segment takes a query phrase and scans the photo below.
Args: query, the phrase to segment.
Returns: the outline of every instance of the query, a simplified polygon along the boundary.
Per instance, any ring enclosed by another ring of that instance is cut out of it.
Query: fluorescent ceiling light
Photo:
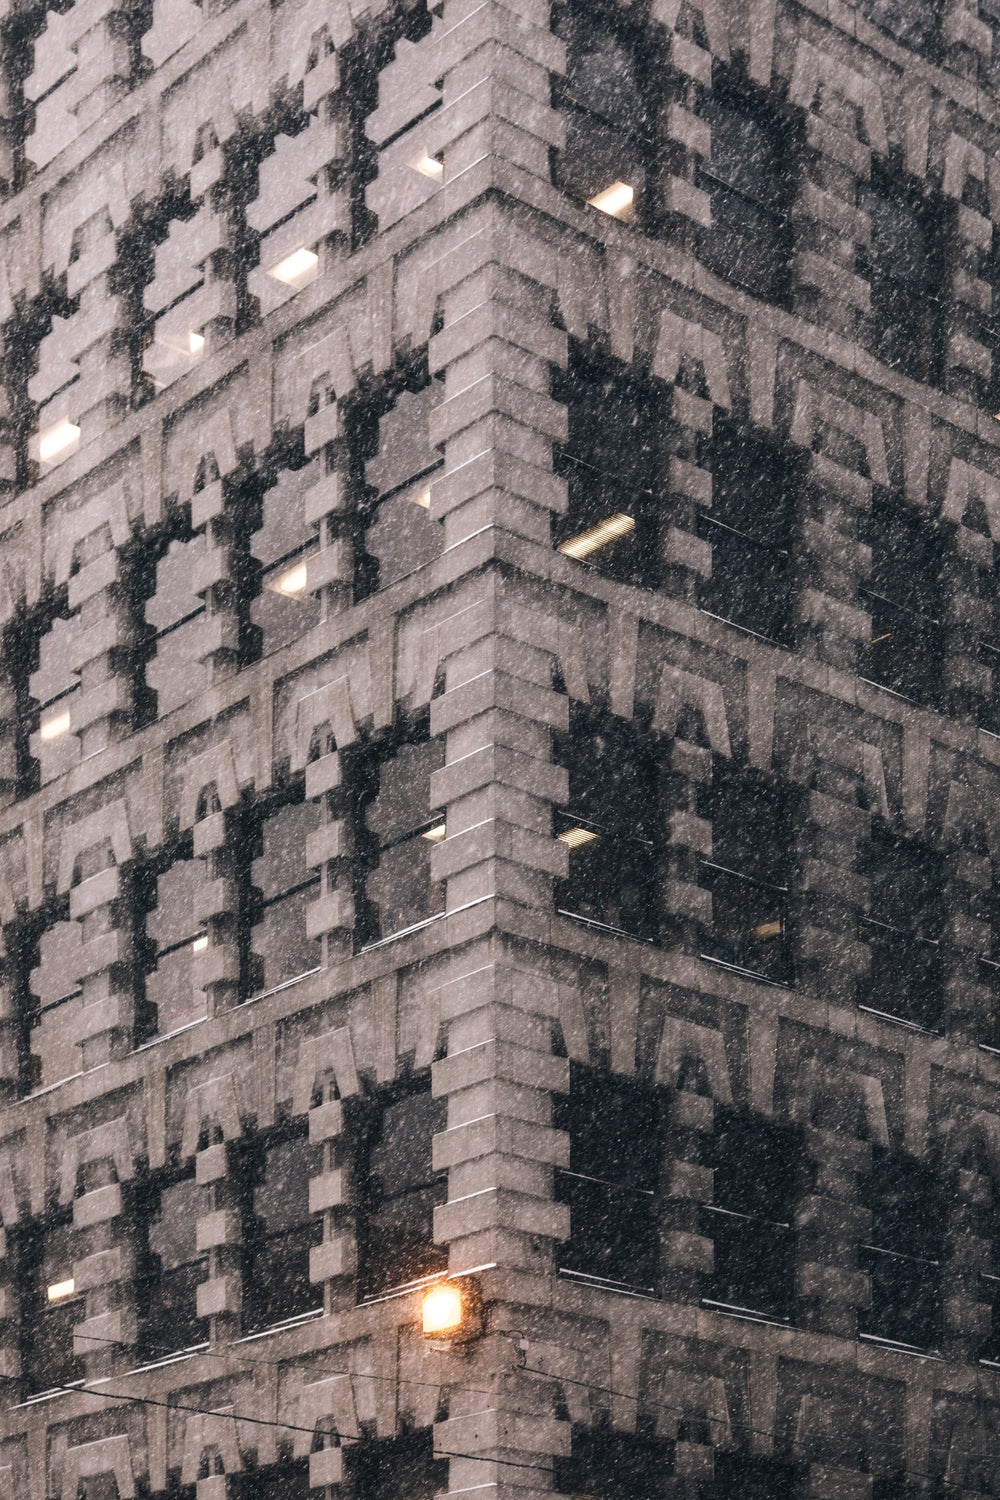
[[[47,1286],[47,1301],[52,1302],[63,1300],[73,1295],[75,1291],[75,1281],[73,1277]]]
[[[205,344],[205,339],[203,335],[193,331],[188,334],[188,352],[192,355],[202,352]]]
[[[434,827],[424,832],[421,836],[425,839],[432,842],[437,842],[445,838],[446,834],[446,824],[442,822]]]
[[[39,457],[42,462],[50,462],[64,455],[78,443],[81,431],[79,426],[64,419],[40,434],[39,443]]]
[[[42,741],[51,741],[70,731],[71,717],[69,709],[64,711],[41,723],[39,731]]]
[[[427,486],[414,493],[411,493],[409,497],[413,503],[422,508],[429,510],[431,501],[431,494],[430,487]]]
[[[635,526],[635,519],[625,514],[616,513],[589,530],[562,544],[558,550],[571,557],[580,559],[634,530]]]
[[[440,180],[443,176],[444,164],[428,154],[425,150],[409,162],[411,169],[431,179]]]
[[[192,945],[192,952],[197,953],[205,950],[208,946],[208,936],[203,934],[193,940]]]
[[[624,217],[634,206],[634,188],[623,182],[617,181],[587,200],[588,204],[611,216]]]
[[[592,841],[599,840],[600,835],[595,832],[578,826],[569,829],[558,835],[558,839],[572,849],[577,848]]]
[[[308,562],[302,561],[278,576],[274,581],[266,584],[270,590],[285,596],[294,596],[306,589],[308,581]]]
[[[295,251],[269,270],[268,274],[275,279],[290,285],[303,281],[318,265],[319,258],[316,253],[304,247]]]

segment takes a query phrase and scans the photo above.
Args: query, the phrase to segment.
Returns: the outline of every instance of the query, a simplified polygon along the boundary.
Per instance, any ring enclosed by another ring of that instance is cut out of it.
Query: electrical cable
[[[729,1427],[750,1436],[762,1436],[772,1443],[780,1436],[775,1430],[761,1429],[748,1423],[709,1417],[704,1411],[695,1411],[635,1394],[618,1391],[611,1387],[545,1371],[526,1364],[513,1366],[552,1382],[572,1385],[615,1399],[631,1401],[709,1426]],[[268,1360],[214,1354],[206,1350],[198,1353],[236,1363],[304,1368],[316,1373],[392,1383],[418,1385],[440,1390],[442,1385],[464,1393],[494,1396],[496,1391],[449,1383],[408,1380],[404,1377],[380,1376],[361,1371],[323,1368],[304,1359]],[[103,1392],[87,1385],[68,1386],[54,1385],[53,1390],[85,1392],[109,1398],[160,1406],[170,1406],[204,1415],[220,1415],[260,1425],[328,1435],[326,1429],[306,1429],[293,1424],[257,1418],[241,1417],[233,1413],[219,1413],[196,1407],[182,1407],[179,1403]],[[945,1488],[962,1490],[966,1486],[954,1484],[921,1471],[876,1468],[866,1471],[871,1475],[930,1480]],[[480,1462],[504,1463],[514,1467],[535,1468],[550,1472],[550,1466],[517,1463],[511,1460],[485,1459],[480,1455],[441,1451],[437,1456],[462,1458]],[[964,1457],[985,1460],[990,1455],[977,1450],[955,1450],[948,1445],[930,1443],[930,1449]],[[83,1335],[87,1339],[130,1349],[137,1346],[122,1341]],[[338,1437],[354,1441],[364,1441],[363,1435],[337,1433]],[[105,1377],[114,1380],[135,1379],[140,1372],[129,1372],[121,1376]],[[498,1330],[503,1336],[513,1337],[511,1330]]]

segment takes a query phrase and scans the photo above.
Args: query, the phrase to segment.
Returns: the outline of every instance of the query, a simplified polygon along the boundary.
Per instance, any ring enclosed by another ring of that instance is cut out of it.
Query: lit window
[[[626,26],[614,26],[615,17],[609,11],[605,25],[595,16],[581,14],[575,5],[555,6],[552,27],[567,44],[567,70],[556,86],[554,100],[566,124],[566,142],[556,160],[554,178],[560,187],[602,212],[628,222],[641,213],[650,173],[655,164],[655,107],[651,100],[647,72],[654,47],[652,39]]]
[[[701,815],[712,822],[712,858],[700,861],[700,883],[712,892],[712,922],[702,931],[701,956],[772,981],[787,984],[792,976],[788,927],[789,811],[784,793],[759,773],[716,760],[711,787],[700,788],[699,801]]]
[[[84,1300],[76,1289],[72,1265],[78,1254],[71,1223],[68,1219],[34,1226],[19,1235],[20,1267],[18,1282],[21,1294],[21,1356],[24,1381],[29,1392],[36,1392],[80,1381],[84,1374],[82,1362],[73,1355],[73,1327],[84,1320]]]
[[[318,273],[319,257],[314,251],[304,247],[293,252],[268,270],[268,274],[276,280],[293,287],[297,290],[316,278]]]
[[[260,588],[250,607],[250,618],[254,630],[259,633],[260,653],[265,656],[297,639],[320,620],[320,603],[309,589],[310,566],[320,545],[315,525],[306,521],[306,494],[316,478],[316,465],[312,464],[298,470],[283,469],[262,497],[259,517],[260,523],[251,536],[253,559],[259,569]]]
[[[52,466],[62,461],[76,451],[79,445],[81,431],[80,427],[64,419],[41,430],[38,439],[38,454],[40,462],[44,465]]]
[[[164,1035],[198,1019],[207,1013],[205,992],[198,987],[195,955],[208,946],[208,938],[194,917],[195,899],[208,878],[203,859],[189,857],[177,859],[155,877],[155,904],[146,917],[146,934],[152,967],[145,980],[146,1029],[150,1035]]]
[[[659,775],[654,749],[618,719],[602,723],[574,705],[571,734],[557,736],[555,758],[569,770],[570,798],[568,807],[555,813],[555,837],[569,849],[569,876],[556,882],[554,896],[558,912],[647,939],[658,936],[660,909],[657,850],[659,794]]]
[[[558,1253],[561,1274],[588,1281],[593,1280],[653,1292],[659,1284],[659,1230],[656,1209],[662,1151],[659,1096],[653,1089],[572,1064],[570,1094],[554,1098],[553,1124],[570,1135],[570,1168],[557,1173],[556,1199],[571,1206],[571,1237]]]
[[[560,552],[618,580],[650,587],[659,582],[658,533],[661,495],[667,463],[663,399],[657,388],[637,382],[626,368],[590,358],[586,350],[573,342],[568,371],[555,373],[553,395],[568,407],[569,431],[567,442],[556,453],[556,469],[568,482],[569,507],[565,514],[554,521],[554,542]]]
[[[432,1140],[447,1124],[446,1101],[432,1098],[428,1079],[404,1091],[389,1089],[370,1103],[364,1129],[360,1163],[362,1208],[359,1218],[359,1279],[364,1294],[369,1296],[447,1271],[447,1250],[433,1241],[433,1209],[446,1200],[446,1176],[433,1169]]]

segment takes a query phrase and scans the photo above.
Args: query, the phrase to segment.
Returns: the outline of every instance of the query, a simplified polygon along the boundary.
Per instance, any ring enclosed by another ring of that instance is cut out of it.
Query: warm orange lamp
[[[457,1331],[462,1324],[465,1311],[462,1293],[456,1286],[446,1283],[438,1283],[425,1290],[422,1301],[422,1324],[424,1336],[441,1337]]]

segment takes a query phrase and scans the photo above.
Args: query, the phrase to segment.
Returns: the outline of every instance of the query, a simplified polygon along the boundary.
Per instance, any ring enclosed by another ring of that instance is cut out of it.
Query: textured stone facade
[[[993,0],[573,0],[77,1],[59,9],[9,0],[0,7],[0,311],[5,337],[0,445],[0,1251],[0,1494],[26,1499],[544,1494],[881,1500],[1000,1492],[1000,1024],[1000,772],[998,277],[1000,9]],[[474,1339],[448,1350],[422,1336],[420,1290],[446,1272],[482,1304]],[[579,538],[609,516],[625,529],[626,562]],[[579,874],[588,841],[608,852],[596,886]],[[625,184],[628,212],[587,201]]]

